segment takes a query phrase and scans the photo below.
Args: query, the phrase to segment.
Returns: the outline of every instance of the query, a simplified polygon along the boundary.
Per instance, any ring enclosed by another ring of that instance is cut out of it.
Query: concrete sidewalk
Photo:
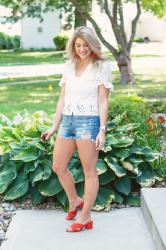
[[[68,233],[64,230],[72,223],[65,220],[65,213],[61,210],[17,210],[16,215],[14,215],[7,233],[7,240],[2,243],[0,250],[79,250],[145,250],[156,250],[147,227],[144,221],[140,208],[126,208],[122,209],[118,209],[107,212],[92,212],[92,218],[94,221],[94,230],[87,230],[77,233]]]
[[[12,78],[21,77],[26,77],[43,76],[47,76],[55,74],[62,74],[64,64],[43,64],[41,65],[29,65],[9,66],[0,66],[0,79]],[[137,73],[141,73],[143,68],[144,72],[147,68],[152,70],[161,68],[165,67],[166,63],[166,57],[148,57],[146,58],[133,58],[132,61],[133,69],[138,71],[137,72]],[[111,62],[112,70],[118,70],[117,64],[115,61]]]
[[[43,64],[41,65],[28,65],[10,66],[0,66],[0,79],[10,78],[23,77],[29,77],[42,76],[46,76],[56,74],[61,74],[63,71],[63,65],[65,64]]]

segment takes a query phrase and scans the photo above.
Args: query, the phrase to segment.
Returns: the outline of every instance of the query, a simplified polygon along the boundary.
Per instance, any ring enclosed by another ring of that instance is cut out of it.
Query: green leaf
[[[125,158],[129,156],[131,152],[132,151],[128,148],[118,148],[120,149],[115,149],[114,152],[116,156],[116,157],[121,158]]]
[[[77,192],[80,197],[83,197],[84,193],[84,182],[79,182],[81,183],[76,183],[76,188]]]
[[[102,205],[100,206],[105,206],[107,204],[110,197],[113,193],[114,192],[110,189],[104,188],[105,187],[100,187],[99,190],[96,200],[95,204]]]
[[[123,139],[119,139],[117,144],[114,144],[115,149],[116,148],[127,147],[131,145],[134,141],[134,139],[128,138],[121,138]]]
[[[20,139],[19,138],[19,136],[15,133],[15,129],[11,127],[5,127],[5,126],[1,128],[0,131],[0,141],[6,142],[4,141],[8,142],[16,140]]]
[[[113,158],[109,156],[105,157],[104,159],[107,163],[107,165],[111,168],[109,169],[113,170],[116,175],[116,176],[121,177],[126,175],[126,171],[123,167],[118,164],[117,160],[116,160]]]
[[[10,152],[10,148],[8,143],[2,143],[4,144],[0,144],[0,156],[4,155],[5,154]]]
[[[130,163],[125,161],[120,161],[124,168],[130,171],[133,171],[134,170],[134,166]]]
[[[132,146],[131,149],[131,153],[138,155],[144,155],[143,148],[144,147]]]
[[[120,194],[114,190],[114,194],[113,201],[119,204],[122,204],[123,200],[124,200],[122,196],[118,195]]]
[[[13,200],[24,195],[28,190],[29,186],[29,182],[24,173],[19,173],[16,178],[12,183],[11,186],[6,193],[5,197],[4,195],[5,200]]]
[[[68,165],[69,171],[71,171],[72,174],[75,180],[75,184],[76,183],[84,181],[84,177],[83,168],[82,169],[81,163],[78,159],[74,158],[72,158],[69,163]]]
[[[44,197],[43,197],[36,187],[32,187],[30,191],[31,197],[32,197],[32,201],[33,205],[37,205],[41,203],[42,202]]]
[[[96,166],[97,170],[97,174],[100,175],[106,172],[107,170],[107,166],[106,162],[102,159],[98,159]]]
[[[106,170],[108,171],[103,174],[99,176],[99,179],[100,185],[105,185],[109,183],[115,179],[115,176],[112,171],[108,170]]]
[[[153,169],[153,175],[155,179],[155,180],[160,181],[162,181],[164,177],[163,172],[161,169],[162,168],[156,168],[158,169]]]
[[[0,173],[0,194],[4,193],[8,187],[11,182],[12,184],[12,181],[16,178],[17,174],[16,170],[14,169],[4,168]]]
[[[139,175],[137,177],[137,181],[141,186],[142,187],[150,187],[155,183],[155,179],[151,170],[147,169],[143,168],[145,169],[142,169],[140,172],[139,170]]]
[[[107,147],[103,146],[101,150],[106,153],[112,151],[112,147],[110,146],[105,146]]]
[[[52,173],[50,177],[46,180],[41,182],[40,184],[39,182],[38,188],[39,192],[44,196],[52,196],[58,194],[61,190],[62,192],[62,187],[57,176]]]
[[[127,195],[126,202],[127,204],[131,206],[136,206],[140,205],[140,196],[135,196],[131,194],[128,196]]]
[[[28,162],[36,160],[39,156],[38,150],[36,148],[32,147],[26,149],[24,149],[20,151],[21,152],[17,154],[10,160],[20,160],[26,162]]]
[[[45,180],[49,178],[52,172],[52,162],[50,160],[46,159],[40,161],[41,163],[41,165],[43,169],[43,176],[42,180]]]
[[[124,176],[124,177],[117,179],[114,181],[116,189],[120,192],[126,195],[128,195],[130,193],[131,189],[131,182],[129,178],[127,177],[129,176]]]
[[[25,163],[24,167],[25,165],[25,173],[27,174],[31,172],[34,172],[36,168],[34,164],[34,162],[29,162]]]
[[[151,162],[152,162],[158,159],[159,157],[156,155],[146,155],[145,157],[146,161]]]
[[[71,171],[75,181],[75,183],[78,183],[84,181],[84,174],[82,166],[81,167],[81,164],[79,168],[75,168],[75,170],[73,167],[72,171]]]
[[[132,131],[140,126],[140,124],[136,123],[131,123],[124,125],[117,128],[116,131],[121,132],[125,132]]]
[[[104,146],[106,147],[111,146],[117,144],[118,144],[119,140],[118,140],[113,136],[115,135],[110,134],[112,135],[107,135],[106,140]]]
[[[36,182],[42,180],[43,178],[44,173],[42,168],[39,166],[38,167],[35,171],[36,172],[31,173],[30,178],[32,185],[33,187],[35,183]]]
[[[134,166],[136,167],[141,163],[145,161],[140,157],[142,156],[131,154],[133,155],[130,155],[127,159],[126,157],[125,161],[129,162]]]
[[[63,206],[66,206],[67,205],[68,199],[66,194],[64,190],[61,191],[61,192],[56,195],[58,199]]]

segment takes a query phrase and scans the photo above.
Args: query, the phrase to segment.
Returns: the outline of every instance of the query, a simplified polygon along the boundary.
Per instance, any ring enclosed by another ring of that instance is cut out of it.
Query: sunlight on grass
[[[29,95],[29,96],[36,97],[46,97],[50,96],[50,93],[42,93],[40,94],[34,93],[30,94]]]
[[[8,89],[10,87],[6,86],[3,86],[5,85],[1,86],[0,84],[0,90],[3,91]]]
[[[43,52],[24,52],[16,51],[18,52],[4,51],[0,51],[0,66],[6,66],[13,65],[11,66],[18,65],[26,65],[45,64],[52,64],[64,63],[65,61],[63,54],[64,53],[57,53],[57,51]]]

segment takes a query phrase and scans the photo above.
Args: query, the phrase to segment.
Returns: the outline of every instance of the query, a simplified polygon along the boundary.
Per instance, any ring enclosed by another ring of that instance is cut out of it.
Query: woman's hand
[[[45,131],[41,134],[41,138],[45,139],[43,140],[47,140],[56,132],[56,128],[52,127],[48,130],[46,131]]]
[[[96,148],[97,146],[96,150],[101,150],[104,145],[105,141],[105,131],[101,129],[98,134],[96,138]]]

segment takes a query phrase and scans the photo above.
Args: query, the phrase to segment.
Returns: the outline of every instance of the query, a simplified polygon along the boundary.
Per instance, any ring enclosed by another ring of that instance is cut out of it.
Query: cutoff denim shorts
[[[63,114],[61,122],[59,127],[58,134],[59,135],[63,138],[68,139],[91,139],[94,143],[99,132],[100,123],[100,119],[99,116],[95,115],[67,115]]]

